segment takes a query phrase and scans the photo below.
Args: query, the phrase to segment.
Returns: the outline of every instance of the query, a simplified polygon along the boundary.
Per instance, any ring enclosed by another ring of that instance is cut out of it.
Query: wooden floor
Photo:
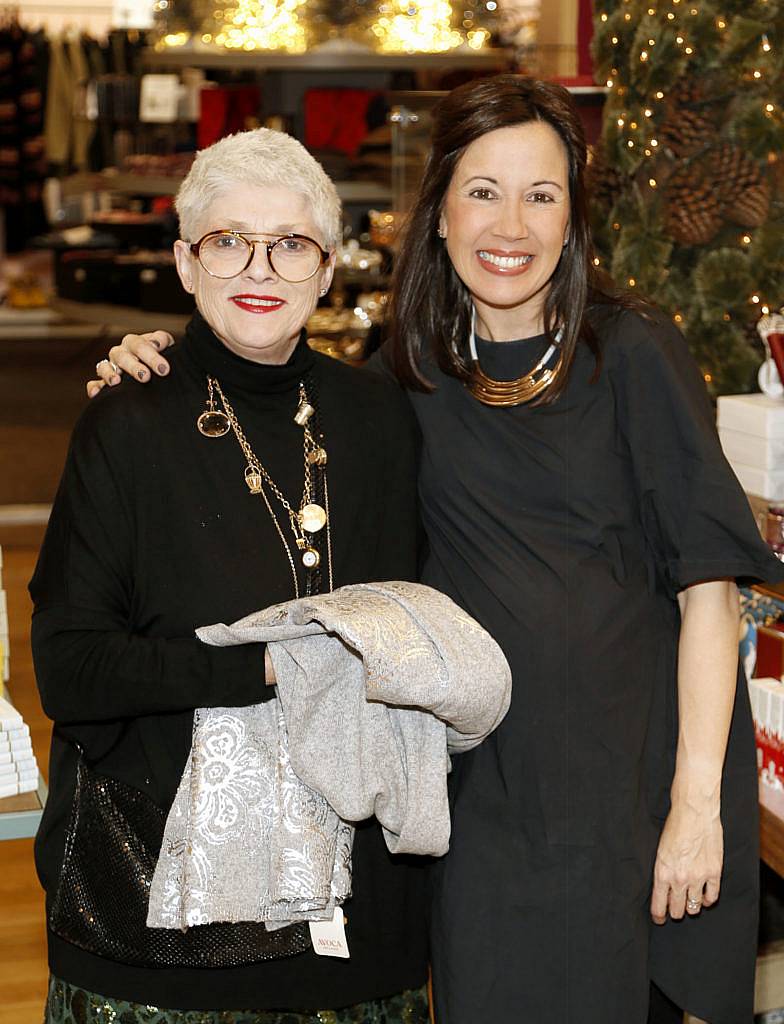
[[[32,857],[32,839],[0,842],[0,1024],[40,1024],[47,977],[43,895],[36,877]],[[10,657],[11,675],[8,688],[14,702],[30,726],[35,753],[44,776],[48,779],[48,758],[50,726],[40,707],[33,675],[29,641],[30,604],[26,588],[38,554],[35,547],[11,547],[3,546],[3,586],[7,593],[10,634]]]

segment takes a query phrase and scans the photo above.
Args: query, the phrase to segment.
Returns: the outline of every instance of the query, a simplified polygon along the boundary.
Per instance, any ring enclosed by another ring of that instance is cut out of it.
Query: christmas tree
[[[670,313],[682,330],[713,394],[749,391],[762,356],[755,328],[760,316],[784,304],[784,0],[595,0],[594,60],[598,79],[608,88],[601,138],[595,148],[589,172],[598,263],[610,272],[618,284],[640,292]]]

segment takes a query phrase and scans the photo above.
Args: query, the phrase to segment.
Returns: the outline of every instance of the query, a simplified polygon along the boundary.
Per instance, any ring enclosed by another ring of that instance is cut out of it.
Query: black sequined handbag
[[[114,779],[97,774],[80,758],[61,874],[49,915],[49,927],[56,936],[93,954],[130,965],[145,967],[218,968],[240,966],[299,954],[311,946],[307,925],[297,924],[268,932],[263,923],[249,922],[200,925],[185,931],[146,927],[150,887],[164,833],[166,815],[146,795]]]

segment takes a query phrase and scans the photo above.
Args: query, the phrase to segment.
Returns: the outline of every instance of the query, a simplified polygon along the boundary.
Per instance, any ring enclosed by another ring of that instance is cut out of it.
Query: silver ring
[[[121,368],[115,363],[106,357],[97,362],[95,366],[96,372],[100,374],[100,368],[104,363],[108,363],[111,368],[113,373],[118,375],[122,373]]]
[[[703,904],[701,899],[697,899],[687,898],[686,905],[688,911],[695,912],[701,909]]]

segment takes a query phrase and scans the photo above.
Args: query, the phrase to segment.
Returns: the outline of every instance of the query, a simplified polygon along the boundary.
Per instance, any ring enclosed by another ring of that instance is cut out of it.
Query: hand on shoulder
[[[123,337],[120,344],[111,348],[108,357],[96,364],[97,379],[87,381],[86,388],[88,398],[93,398],[106,386],[115,387],[120,381],[122,372],[142,383],[148,382],[151,377],[151,371],[160,376],[166,376],[170,368],[166,359],[161,355],[162,351],[174,344],[174,338],[166,331],[156,331],[143,334],[128,334]]]

